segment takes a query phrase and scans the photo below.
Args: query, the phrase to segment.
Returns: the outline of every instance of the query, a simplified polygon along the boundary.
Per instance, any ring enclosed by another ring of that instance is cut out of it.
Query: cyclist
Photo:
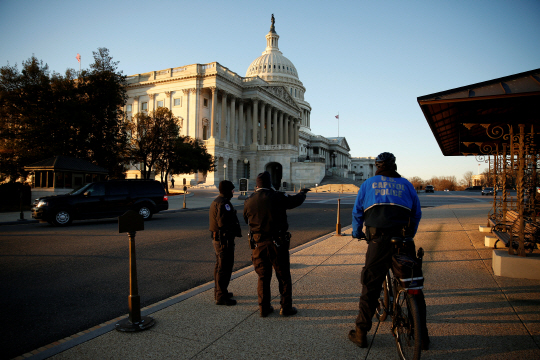
[[[404,229],[409,237],[416,234],[421,217],[421,206],[415,190],[410,182],[398,174],[394,155],[385,151],[377,156],[375,163],[377,168],[375,176],[370,178],[363,183],[358,193],[352,213],[353,238],[367,239],[368,245],[364,266],[361,275],[362,291],[359,302],[359,313],[356,319],[356,328],[348,333],[349,339],[360,347],[368,347],[367,334],[372,326],[372,318],[376,309],[385,277],[392,263],[391,244],[390,240],[394,236],[402,236]],[[423,324],[425,324],[425,302],[422,293],[419,300],[420,313]],[[424,350],[428,348],[429,340],[427,329],[423,329],[423,337],[422,346]],[[366,228],[366,235],[362,230],[365,222]]]

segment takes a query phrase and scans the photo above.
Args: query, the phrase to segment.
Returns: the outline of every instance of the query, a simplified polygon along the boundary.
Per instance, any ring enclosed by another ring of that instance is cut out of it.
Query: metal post
[[[503,159],[502,166],[503,175],[502,180],[502,193],[503,191],[502,198],[502,221],[506,221],[507,205],[507,194],[508,196],[507,189],[507,144],[503,144],[503,156],[502,161]]]
[[[138,293],[137,271],[136,266],[135,237],[136,233],[135,231],[128,232],[129,242],[129,255],[130,277],[130,294],[128,299],[129,313],[129,318],[116,323],[116,330],[124,332],[132,332],[144,330],[149,328],[155,324],[154,318],[145,316],[141,318],[140,301],[140,297]]]
[[[341,236],[341,231],[340,214],[340,198],[338,198],[337,216],[336,233],[336,235]]]
[[[524,246],[524,198],[523,194],[524,188],[524,130],[525,124],[519,124],[520,129],[519,140],[518,168],[518,185],[517,189],[518,193],[518,209],[519,215],[518,219],[519,223],[519,243],[517,253],[518,256],[526,257]],[[509,247],[509,252],[513,249],[511,243]]]
[[[140,305],[140,297],[138,294],[138,287],[137,274],[136,263],[135,242],[135,238],[136,232],[128,232],[129,242],[129,251],[130,255],[129,259],[130,269],[130,293],[128,302],[129,306],[129,321],[133,323],[137,323],[141,320]]]

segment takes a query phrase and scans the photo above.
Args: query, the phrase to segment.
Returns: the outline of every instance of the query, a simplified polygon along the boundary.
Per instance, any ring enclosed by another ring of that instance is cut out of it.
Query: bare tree
[[[413,187],[417,190],[418,190],[422,189],[424,185],[424,181],[419,177],[418,176],[414,176],[407,180],[413,185]]]
[[[473,173],[472,171],[468,171],[464,173],[463,177],[466,183],[466,186],[472,186],[472,181]]]

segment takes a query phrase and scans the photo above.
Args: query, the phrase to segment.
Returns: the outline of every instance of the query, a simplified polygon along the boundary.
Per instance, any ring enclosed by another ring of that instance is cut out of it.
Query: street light
[[[243,162],[244,162],[245,166],[244,164],[244,177],[247,178],[248,178],[248,167],[249,161],[246,157]]]
[[[226,180],[226,178],[227,172],[226,174],[227,165],[225,164],[223,165],[224,171],[224,180]]]

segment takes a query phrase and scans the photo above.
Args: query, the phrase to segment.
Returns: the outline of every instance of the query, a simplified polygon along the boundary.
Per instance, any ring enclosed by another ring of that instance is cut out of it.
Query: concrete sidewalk
[[[267,318],[259,318],[256,289],[257,275],[249,268],[236,272],[229,288],[239,303],[234,307],[216,306],[213,299],[213,283],[205,284],[144,309],[143,315],[152,314],[157,325],[140,333],[121,333],[114,330],[114,324],[127,315],[55,343],[19,358],[86,359],[258,359],[397,359],[396,348],[390,330],[390,320],[375,326],[369,334],[371,345],[368,349],[360,349],[348,340],[347,332],[354,327],[360,290],[359,277],[367,245],[348,236],[335,236],[331,234],[291,251],[291,267],[293,278],[293,304],[300,310],[296,316],[285,318],[279,316],[279,300],[275,278],[272,285],[274,313]],[[431,339],[431,350],[422,353],[422,359],[540,359],[540,281],[495,277],[491,268],[492,249],[484,247],[484,236],[477,227],[485,223],[489,205],[473,204],[423,209],[423,218],[415,243],[425,249],[424,268],[428,323]]]

